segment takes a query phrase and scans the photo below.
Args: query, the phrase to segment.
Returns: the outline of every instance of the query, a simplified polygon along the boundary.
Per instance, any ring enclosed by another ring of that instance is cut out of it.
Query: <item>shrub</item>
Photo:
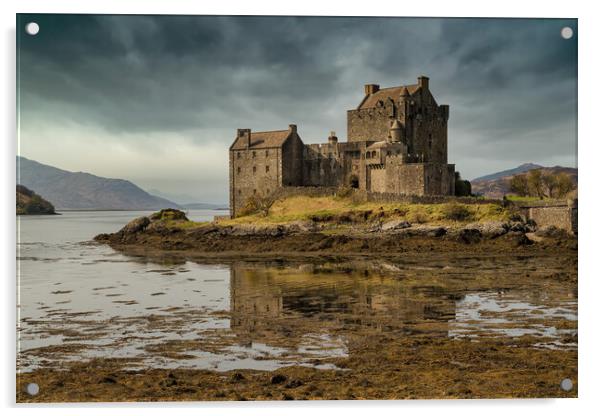
[[[336,197],[341,198],[346,198],[350,197],[353,193],[354,192],[353,188],[349,187],[341,187],[337,190],[336,195]]]
[[[472,216],[472,212],[464,205],[459,204],[455,203],[451,203],[449,204],[444,204],[441,209],[441,212],[444,219],[456,221],[464,221],[470,219]]]
[[[154,221],[159,220],[163,220],[167,221],[172,220],[181,220],[188,221],[188,219],[183,211],[176,209],[170,208],[162,209],[158,212],[154,213],[149,218]]]
[[[415,208],[411,210],[407,213],[406,218],[410,223],[418,223],[420,224],[428,222],[429,218],[429,216],[425,209],[422,207],[415,207]]]
[[[458,171],[455,174],[455,196],[471,196],[472,192],[471,183],[467,180],[463,180],[460,175]]]
[[[240,211],[239,216],[245,216],[254,214],[258,214],[265,217],[268,216],[271,206],[276,202],[276,198],[272,196],[261,197],[257,196],[253,196],[248,198],[245,204]]]

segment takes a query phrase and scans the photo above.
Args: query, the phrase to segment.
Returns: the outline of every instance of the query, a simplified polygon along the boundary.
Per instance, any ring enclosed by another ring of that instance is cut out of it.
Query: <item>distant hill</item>
[[[222,204],[200,203],[188,203],[186,204],[182,204],[182,207],[189,209],[211,209],[216,210],[225,209],[229,209],[226,204]]]
[[[537,164],[529,163],[525,163],[515,168],[506,170],[483,176],[473,179],[470,183],[488,181],[501,178],[502,177],[507,177],[526,172],[533,169],[542,168],[543,166]]]
[[[560,166],[546,167],[531,163],[526,163],[514,168],[490,174],[471,180],[472,192],[475,194],[479,194],[489,198],[497,198],[501,199],[505,195],[510,193],[510,181],[513,176],[525,173],[534,169],[543,169],[544,172],[555,173],[565,172],[577,186],[578,181],[578,169]]]
[[[147,190],[149,193],[175,202],[182,207],[190,209],[228,209],[228,203],[219,203],[199,202],[199,197],[194,195],[173,193],[166,192],[156,189],[152,188]]]
[[[163,208],[180,208],[179,205],[166,199],[149,194],[128,180],[104,178],[83,172],[72,172],[60,169],[18,156],[17,161],[17,182],[34,191],[42,197],[52,203],[57,210],[157,210]]]
[[[55,209],[52,204],[26,187],[21,185],[16,185],[16,215],[40,215],[42,214],[49,215],[55,214]]]

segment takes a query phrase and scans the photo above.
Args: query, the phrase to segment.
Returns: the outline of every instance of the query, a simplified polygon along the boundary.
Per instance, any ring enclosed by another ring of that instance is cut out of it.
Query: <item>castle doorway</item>
[[[355,189],[359,188],[359,179],[356,175],[352,175],[350,179],[350,186]]]

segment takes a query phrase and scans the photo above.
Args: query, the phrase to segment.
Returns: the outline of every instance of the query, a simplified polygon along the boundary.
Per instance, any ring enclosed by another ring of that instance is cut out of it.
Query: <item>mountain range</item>
[[[558,166],[550,167],[546,167],[532,163],[526,163],[514,168],[482,176],[471,180],[472,193],[482,195],[488,198],[495,198],[500,199],[505,195],[510,193],[510,181],[513,176],[519,175],[535,169],[541,169],[546,173],[566,173],[571,179],[576,186],[578,182],[578,169],[574,168]]]
[[[156,210],[164,208],[181,208],[178,204],[166,199],[152,195],[129,181],[121,179],[106,178],[83,172],[72,172],[47,165],[23,157],[17,156],[17,183],[30,189],[54,205],[57,210]]]

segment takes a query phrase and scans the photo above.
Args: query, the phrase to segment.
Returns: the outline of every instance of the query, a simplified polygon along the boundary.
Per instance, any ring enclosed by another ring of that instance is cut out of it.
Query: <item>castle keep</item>
[[[294,186],[347,186],[370,192],[410,195],[454,195],[455,166],[447,162],[447,125],[449,114],[449,105],[438,105],[430,91],[428,77],[420,76],[417,84],[380,89],[379,85],[371,84],[365,86],[365,96],[356,109],[347,111],[347,142],[340,142],[333,131],[324,144],[304,144],[298,133],[296,125],[290,124],[287,130],[253,132],[249,129],[239,129],[229,152],[231,216],[235,216],[250,197],[264,197],[279,187]]]

